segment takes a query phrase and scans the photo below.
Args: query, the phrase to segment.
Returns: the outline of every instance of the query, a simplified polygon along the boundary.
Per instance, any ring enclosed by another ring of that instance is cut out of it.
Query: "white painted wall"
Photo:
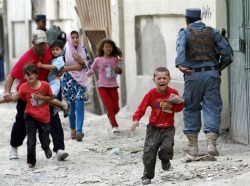
[[[7,3],[8,21],[7,19],[8,25],[8,29],[9,39],[8,37],[9,45],[9,59],[10,69],[11,69],[24,52],[28,50],[31,46],[31,41],[32,33],[36,30],[36,26],[33,16],[32,18],[31,1],[29,0],[8,0]],[[59,10],[57,10],[58,7],[55,0],[47,0],[42,4],[46,7],[40,7],[37,11],[42,14],[46,14],[47,18],[47,29],[53,24],[59,26],[62,30],[66,32],[72,28],[76,28],[80,29],[80,22],[74,8],[75,4],[75,0],[61,0]],[[57,17],[56,11],[59,11],[59,16]]]
[[[10,69],[12,68],[17,60],[29,47],[29,35],[28,20],[30,20],[30,14],[27,13],[32,11],[31,10],[31,6],[30,1],[26,0],[8,0],[7,3],[8,33],[9,39],[8,37],[9,47],[9,51]],[[25,9],[23,8],[21,7],[25,7]]]

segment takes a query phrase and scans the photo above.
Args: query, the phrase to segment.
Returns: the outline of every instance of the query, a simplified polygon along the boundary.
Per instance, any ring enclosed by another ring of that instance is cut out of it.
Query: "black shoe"
[[[48,159],[52,157],[52,152],[49,146],[48,149],[44,150],[46,158]]]
[[[83,136],[84,138],[84,133],[80,132],[77,132],[76,135],[76,140],[78,141],[82,141]]]
[[[163,160],[161,161],[162,165],[162,169],[166,171],[170,171],[169,170],[171,166],[171,164],[169,160]]]
[[[145,176],[144,176],[140,179],[142,179],[142,185],[146,185],[151,184],[151,179]]]

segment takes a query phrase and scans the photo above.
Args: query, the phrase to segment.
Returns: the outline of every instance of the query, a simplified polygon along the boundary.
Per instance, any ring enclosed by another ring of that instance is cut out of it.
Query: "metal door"
[[[232,47],[234,51],[234,61],[229,68],[230,101],[231,115],[231,125],[230,130],[232,139],[240,143],[249,144],[249,123],[250,119],[249,114],[249,108],[250,88],[249,84],[250,70],[250,51],[249,47],[250,41],[250,23],[249,16],[250,4],[249,0],[227,0],[228,10],[228,22],[229,40]]]

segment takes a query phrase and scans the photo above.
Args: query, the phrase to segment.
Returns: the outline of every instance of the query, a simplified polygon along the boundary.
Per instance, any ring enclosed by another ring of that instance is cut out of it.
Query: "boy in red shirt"
[[[50,142],[49,133],[50,113],[49,106],[49,101],[53,100],[53,94],[49,84],[47,82],[38,80],[38,70],[33,64],[29,64],[24,67],[23,71],[24,77],[27,82],[22,83],[17,94],[12,96],[12,100],[15,101],[21,98],[27,102],[24,116],[26,125],[26,130],[28,139],[27,140],[27,163],[30,168],[34,167],[36,162],[36,151],[35,153],[36,145],[36,134],[38,129],[40,143],[41,141],[41,146],[45,153],[45,155],[48,159],[52,157],[52,152],[49,146]]]
[[[139,124],[140,119],[143,117],[148,106],[151,107],[151,114],[149,118],[149,123],[147,126],[146,136],[144,146],[143,161],[144,167],[144,171],[142,179],[142,185],[150,184],[152,179],[154,178],[155,172],[156,159],[157,153],[162,163],[162,170],[169,170],[171,165],[169,160],[173,158],[173,151],[175,130],[174,123],[174,113],[182,111],[184,106],[183,101],[179,104],[172,104],[168,102],[168,100],[171,94],[179,95],[178,91],[168,86],[170,79],[170,74],[169,70],[164,67],[157,67],[154,72],[154,76],[153,80],[156,85],[156,88],[151,89],[144,97],[133,116],[133,124],[131,127],[131,131],[133,132]]]

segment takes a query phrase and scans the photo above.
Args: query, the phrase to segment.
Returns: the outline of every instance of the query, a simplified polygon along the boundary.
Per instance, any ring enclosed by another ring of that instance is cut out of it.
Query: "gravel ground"
[[[0,105],[0,116],[1,120],[0,125],[0,157],[2,161],[0,163],[0,185],[14,185],[41,185],[45,186],[50,185],[66,186],[73,185],[91,185],[95,186],[104,185],[141,185],[140,177],[142,176],[143,168],[142,160],[141,160],[147,120],[147,116],[143,118],[135,133],[130,133],[129,129],[132,123],[132,114],[127,112],[125,108],[121,110],[117,117],[120,127],[121,132],[118,136],[111,133],[110,126],[106,115],[98,116],[86,111],[84,126],[85,137],[81,143],[70,139],[70,131],[68,125],[68,120],[63,118],[62,113],[60,113],[64,130],[66,151],[70,154],[65,161],[57,162],[54,153],[51,159],[46,159],[38,141],[36,150],[37,154],[37,163],[35,168],[29,169],[26,163],[26,142],[18,149],[19,159],[10,161],[8,157],[10,148],[9,144],[11,128],[16,114],[15,103],[5,103]],[[157,160],[156,169],[156,175],[151,185],[176,185],[181,186],[188,185],[226,185],[236,185],[245,186],[249,185],[250,179],[250,150],[248,146],[232,142],[228,137],[223,139],[220,137],[218,141],[218,149],[221,155],[212,161],[194,161],[187,163],[185,154],[180,151],[186,142],[186,138],[181,131],[181,127],[177,127],[176,132],[174,149],[175,153],[170,171],[165,171],[161,170],[160,160]],[[199,136],[199,145],[201,154],[206,153],[206,145],[205,136],[202,132]],[[0,85],[0,96],[4,86]],[[111,153],[114,148],[118,148],[118,151]],[[52,142],[50,147],[53,148]]]

